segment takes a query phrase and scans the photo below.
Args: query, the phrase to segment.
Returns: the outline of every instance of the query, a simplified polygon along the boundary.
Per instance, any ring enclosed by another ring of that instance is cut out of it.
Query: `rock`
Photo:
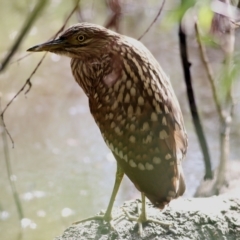
[[[143,223],[143,229],[144,233],[142,237],[139,236],[138,231],[138,225],[128,219],[122,210],[123,208],[132,215],[137,216],[137,204],[140,204],[139,200],[125,202],[122,207],[115,209],[113,213],[113,216],[121,215],[123,217],[120,222],[115,224],[115,230],[111,228],[109,223],[104,222],[101,220],[93,220],[84,222],[71,226],[65,230],[62,236],[55,238],[55,240],[88,240],[92,239],[97,240],[158,240],[162,239],[167,240],[182,240],[205,239],[203,240],[214,239],[218,240],[225,239],[230,239],[235,240],[240,239],[240,199],[234,198],[230,199],[225,196],[218,196],[220,197],[200,198],[193,198],[187,199],[181,198],[174,200],[162,211],[156,208],[154,208],[152,204],[147,203],[147,212],[149,217],[163,221],[172,222],[170,227],[164,226],[151,222]]]

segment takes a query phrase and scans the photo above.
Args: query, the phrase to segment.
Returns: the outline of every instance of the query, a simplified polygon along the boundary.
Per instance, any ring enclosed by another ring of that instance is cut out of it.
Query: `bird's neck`
[[[92,58],[84,61],[80,59],[74,58],[71,61],[71,67],[73,75],[78,84],[79,84],[89,98],[93,98],[94,94],[99,90],[107,86],[104,85],[102,81],[106,73],[111,72],[110,65],[111,61],[111,57],[108,55],[104,55],[99,58]]]

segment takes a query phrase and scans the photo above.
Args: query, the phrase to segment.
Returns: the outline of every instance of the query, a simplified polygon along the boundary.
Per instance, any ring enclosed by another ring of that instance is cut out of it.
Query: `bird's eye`
[[[80,42],[84,41],[85,37],[83,35],[79,35],[77,38],[79,42],[80,40]]]

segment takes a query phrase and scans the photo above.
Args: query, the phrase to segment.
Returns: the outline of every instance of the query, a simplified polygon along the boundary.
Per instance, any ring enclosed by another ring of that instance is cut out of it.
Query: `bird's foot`
[[[127,211],[123,208],[122,208],[124,212],[128,219],[128,220],[136,222],[138,225],[138,232],[141,237],[143,236],[143,223],[148,222],[152,222],[160,225],[166,228],[166,227],[170,227],[172,224],[171,222],[167,221],[161,221],[147,216],[146,211],[147,210],[141,210],[141,204],[138,204],[137,206],[138,214],[139,216],[137,217],[132,215]]]
[[[98,214],[100,215],[93,216],[79,221],[73,223],[74,225],[85,222],[93,220],[101,220],[105,222],[109,223],[110,227],[111,227],[111,229],[117,232],[117,231],[115,227],[115,226],[125,218],[125,215],[123,213],[119,214],[113,218],[111,214],[105,213],[102,211]]]

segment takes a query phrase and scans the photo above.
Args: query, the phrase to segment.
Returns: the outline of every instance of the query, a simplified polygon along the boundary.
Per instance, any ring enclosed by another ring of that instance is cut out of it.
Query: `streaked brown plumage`
[[[67,56],[71,58],[71,66],[73,75],[88,97],[90,110],[99,128],[106,143],[114,154],[118,164],[118,168],[126,174],[135,185],[137,189],[141,192],[157,207],[162,208],[173,199],[183,194],[185,190],[181,161],[186,153],[187,145],[187,136],[185,130],[181,111],[169,80],[154,57],[143,44],[136,40],[93,24],[81,23],[71,27],[61,34],[58,39],[33,47],[28,51],[48,51]]]

